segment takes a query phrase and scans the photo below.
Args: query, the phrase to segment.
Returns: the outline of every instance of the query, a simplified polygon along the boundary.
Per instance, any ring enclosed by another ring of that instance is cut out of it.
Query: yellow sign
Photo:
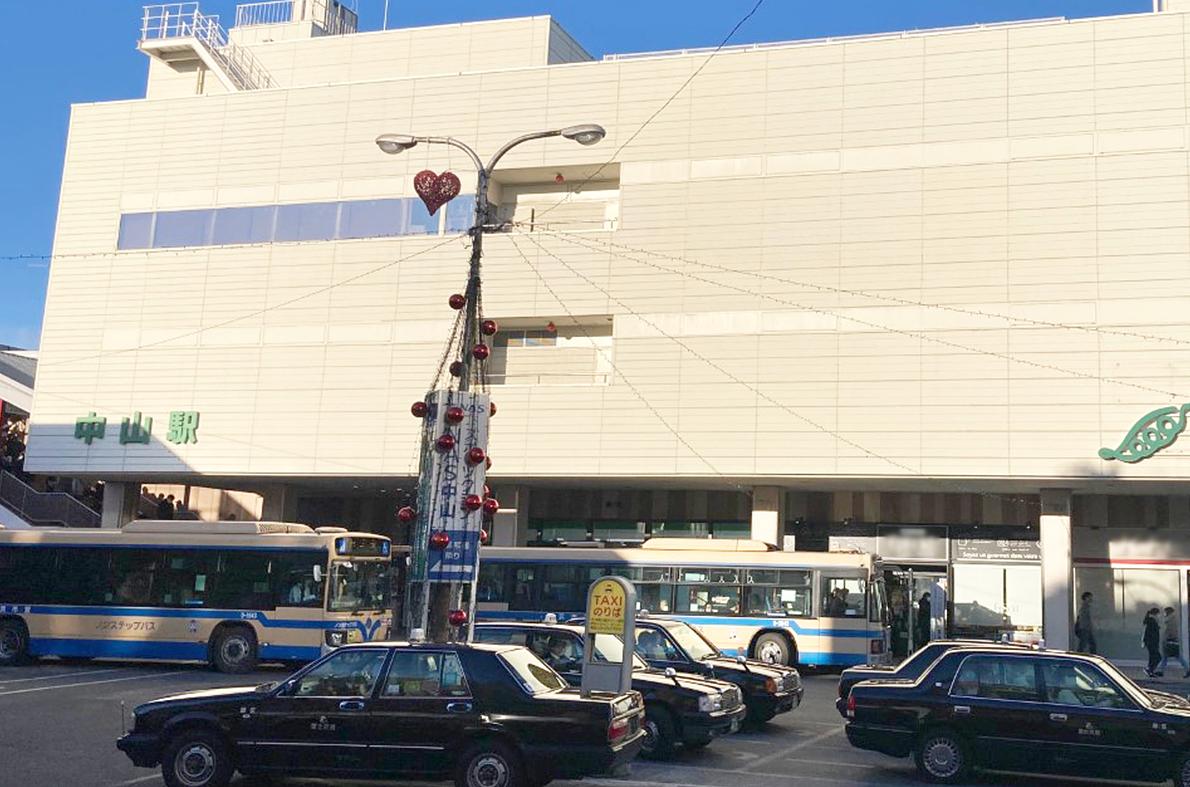
[[[610,579],[601,579],[592,585],[588,600],[587,632],[594,634],[604,634],[623,635],[627,610],[627,595],[620,583]]]

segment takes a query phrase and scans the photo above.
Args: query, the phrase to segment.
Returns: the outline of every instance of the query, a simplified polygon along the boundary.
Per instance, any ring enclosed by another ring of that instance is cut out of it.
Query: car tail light
[[[850,693],[847,701],[846,710],[848,718],[854,718],[856,710],[856,701],[854,693]]]
[[[630,727],[630,720],[626,716],[621,718],[613,719],[609,725],[607,735],[608,741],[613,743],[623,738],[628,734]]]
[[[882,639],[870,639],[870,655],[881,655],[885,653],[885,641]]]

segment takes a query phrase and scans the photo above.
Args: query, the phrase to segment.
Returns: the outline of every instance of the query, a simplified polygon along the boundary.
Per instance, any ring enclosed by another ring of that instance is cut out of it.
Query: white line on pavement
[[[92,675],[115,672],[131,668],[113,668],[111,669],[87,670],[49,675],[45,675],[31,678],[7,679],[0,679],[0,684],[5,685],[28,682],[49,680],[84,675]]]
[[[161,677],[186,673],[192,671],[186,670],[169,672],[137,675],[94,681],[85,681],[53,686],[47,686],[28,688],[9,691],[0,691],[0,697],[27,693],[65,689],[102,684],[134,680],[150,680]]]
[[[801,741],[774,753],[758,759],[749,764],[745,770],[751,771],[770,762],[782,759],[792,753],[831,737],[841,734],[843,730],[837,727]]]
[[[146,782],[154,780],[159,780],[162,778],[160,773],[154,773],[147,776],[144,776],[118,783],[117,787],[124,787],[127,785],[132,785]]]

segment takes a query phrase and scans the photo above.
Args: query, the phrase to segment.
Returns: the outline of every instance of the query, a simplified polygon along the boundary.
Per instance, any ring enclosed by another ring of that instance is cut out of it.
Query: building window
[[[435,216],[431,216],[420,199],[412,198],[289,204],[122,214],[116,243],[119,250],[197,247],[282,242],[321,241],[462,233],[470,227],[475,197],[463,194]]]

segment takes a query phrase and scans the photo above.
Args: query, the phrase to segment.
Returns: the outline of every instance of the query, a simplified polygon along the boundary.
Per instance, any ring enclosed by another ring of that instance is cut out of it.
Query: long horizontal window
[[[117,248],[124,250],[196,247],[281,242],[376,238],[459,233],[467,230],[473,218],[474,196],[461,195],[432,217],[419,198],[382,199],[131,213],[121,215]]]

